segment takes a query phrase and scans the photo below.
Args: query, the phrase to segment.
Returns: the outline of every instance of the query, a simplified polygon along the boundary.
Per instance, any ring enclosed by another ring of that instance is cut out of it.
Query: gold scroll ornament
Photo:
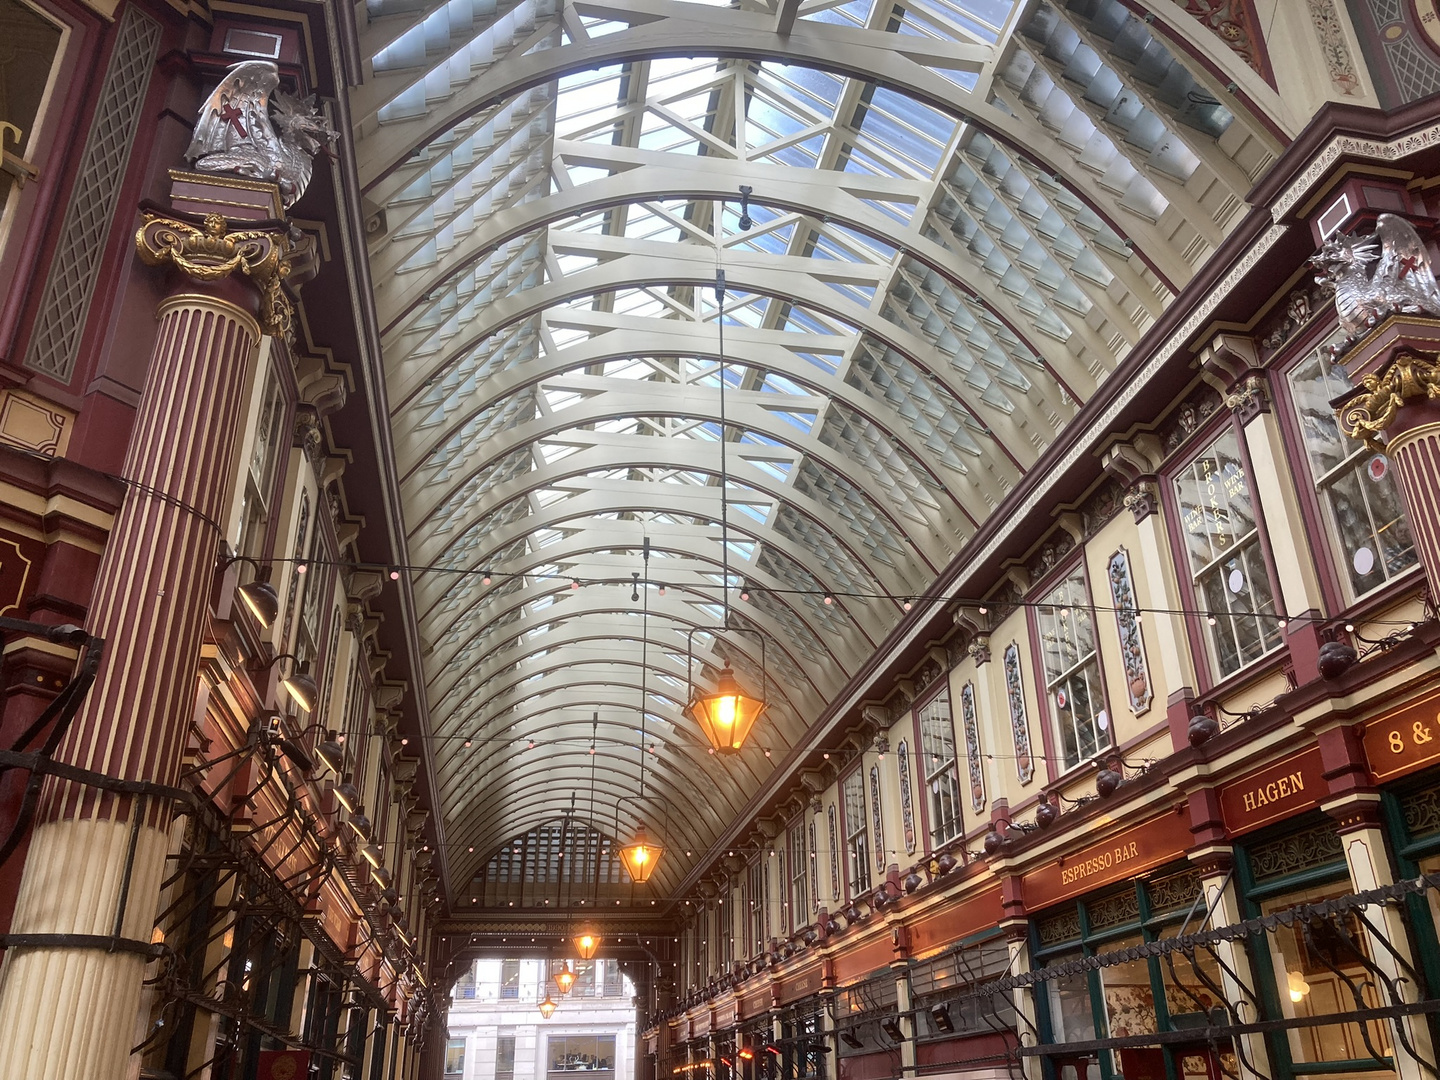
[[[1361,440],[1373,451],[1383,453],[1385,448],[1379,437],[1393,420],[1400,407],[1415,399],[1433,400],[1440,397],[1440,366],[1432,359],[1410,354],[1402,354],[1394,359],[1382,372],[1365,376],[1361,382],[1362,391],[1342,408],[1341,421],[1348,435]]]
[[[205,214],[202,228],[178,220],[147,213],[136,235],[137,253],[147,265],[171,265],[198,282],[212,282],[225,279],[238,270],[250,278],[261,294],[260,324],[266,335],[287,336],[292,326],[293,308],[281,286],[291,270],[292,241],[286,234],[260,230],[229,231],[228,220],[216,213]]]

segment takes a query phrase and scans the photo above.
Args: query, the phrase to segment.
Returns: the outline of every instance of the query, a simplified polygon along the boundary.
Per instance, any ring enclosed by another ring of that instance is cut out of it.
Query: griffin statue
[[[338,137],[315,103],[314,95],[302,101],[279,90],[279,70],[273,62],[252,60],[234,64],[202,106],[192,141],[185,155],[200,171],[232,173],[278,184],[286,209],[301,197],[312,175],[313,158]]]
[[[1316,282],[1334,292],[1340,326],[1347,337],[1330,348],[1333,356],[1344,352],[1370,328],[1392,313],[1440,315],[1440,293],[1425,245],[1413,227],[1403,218],[1387,213],[1378,216],[1373,234],[1365,237],[1332,235],[1310,262],[1317,268]]]

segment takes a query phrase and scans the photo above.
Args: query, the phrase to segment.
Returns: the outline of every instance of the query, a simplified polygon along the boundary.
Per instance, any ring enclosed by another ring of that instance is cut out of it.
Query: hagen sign
[[[1312,746],[1297,754],[1293,754],[1272,765],[1222,786],[1219,793],[1222,817],[1226,827],[1232,834],[1242,833],[1310,807],[1327,792],[1319,747]]]

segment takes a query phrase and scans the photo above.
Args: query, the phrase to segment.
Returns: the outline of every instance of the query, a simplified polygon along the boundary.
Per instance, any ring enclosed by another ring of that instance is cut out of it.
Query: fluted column
[[[231,476],[249,371],[261,330],[281,330],[290,312],[280,288],[289,243],[283,234],[231,231],[225,219],[210,214],[202,228],[151,216],[136,237],[141,258],[178,269],[178,287],[158,308],[159,327],[123,471],[130,485],[103,554],[87,628],[107,641],[107,651],[94,687],[65,739],[59,759],[109,776],[172,785],[178,781],[187,725],[196,705],[196,669]],[[21,882],[11,934],[88,935],[149,942],[164,872],[173,806],[161,799],[134,799],[76,783],[51,781],[45,789]],[[124,1075],[140,1006],[145,960],[139,952],[69,943],[12,946],[0,971],[0,1078],[117,1080]]]
[[[1391,318],[1344,357],[1344,365],[1359,388],[1342,400],[1337,411],[1344,431],[1386,456],[1401,492],[1418,554],[1425,571],[1431,598],[1440,598],[1440,324],[1431,319],[1401,316]]]

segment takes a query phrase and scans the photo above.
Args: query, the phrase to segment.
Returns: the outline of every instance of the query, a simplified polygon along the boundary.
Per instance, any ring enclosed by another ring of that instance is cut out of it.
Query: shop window
[[[958,770],[956,742],[948,687],[944,687],[917,710],[922,748],[922,769],[928,794],[929,831],[932,848],[940,847],[962,834],[964,828]]]
[[[1272,584],[1257,524],[1253,492],[1235,428],[1229,428],[1172,478],[1195,604],[1206,616],[1200,620],[1206,630],[1216,666],[1222,676],[1231,674],[1281,645]]]
[[[1257,940],[1257,967],[1268,967],[1272,1012],[1286,1019],[1301,1019],[1355,1011],[1355,989],[1361,992],[1365,1009],[1385,1006],[1368,972],[1370,945],[1365,929],[1353,911],[1331,917],[1298,922],[1280,919],[1272,932]],[[1332,821],[1324,820],[1301,830],[1251,843],[1244,850],[1245,894],[1252,913],[1270,915],[1304,904],[1312,904],[1352,893],[1342,842]],[[1358,1075],[1384,1068],[1372,1057],[1371,1047],[1383,1057],[1392,1055],[1389,1025],[1382,1021],[1296,1026],[1276,1038],[1282,1049],[1288,1053],[1293,1073],[1323,1072],[1335,1076]]]
[[[463,1075],[465,1059],[466,1039],[451,1039],[447,1040],[444,1063],[444,1073],[446,1077]]]
[[[848,880],[851,895],[856,896],[869,890],[871,881],[869,862],[868,835],[865,807],[863,769],[856,769],[843,781],[842,792]]]
[[[1337,558],[1339,575],[1351,600],[1360,597],[1416,565],[1418,557],[1398,488],[1385,458],[1343,434],[1329,402],[1354,387],[1342,367],[1332,361],[1322,346],[1301,361],[1289,374],[1288,381],[1311,478],[1315,486],[1331,544]]]
[[[1292,1019],[1351,1012],[1357,1007],[1351,986],[1360,987],[1366,1008],[1375,1009],[1385,1005],[1365,965],[1370,959],[1367,937],[1354,912],[1348,912],[1337,921],[1317,920],[1301,925],[1279,925],[1269,940],[1277,997],[1283,1016]],[[1363,1025],[1355,1023],[1306,1026],[1287,1032],[1292,1063],[1296,1064],[1355,1062],[1357,1071],[1376,1067],[1366,1040],[1384,1056],[1391,1056],[1389,1024],[1373,1020]],[[1352,892],[1348,878],[1334,883],[1287,891],[1264,901],[1261,912],[1267,915],[1301,904],[1316,903]]]
[[[809,923],[809,900],[807,887],[809,871],[806,844],[806,825],[803,817],[788,830],[789,865],[790,879],[789,888],[790,924],[793,933]]]
[[[1016,1022],[1012,995],[1005,993],[987,993],[985,987],[1010,973],[1011,956],[1003,935],[993,929],[984,936],[965,941],[928,960],[917,962],[910,970],[911,993],[916,1004],[917,1035],[922,1040],[955,1040],[977,1035],[991,1036],[998,1031],[1013,1031]],[[935,1017],[937,1009],[943,1017],[943,1023]]]
[[[35,177],[35,165],[26,159],[32,152],[33,136],[51,85],[51,75],[62,41],[62,29],[33,6],[18,0],[0,0],[0,35],[6,46],[0,52],[0,148],[3,152],[3,165],[0,169],[0,218],[2,222],[13,188]]]
[[[582,1072],[590,1076],[600,1073],[614,1074],[616,1044],[615,1035],[572,1035],[551,1037],[547,1040],[548,1060],[548,1069],[550,1076]]]
[[[1219,963],[1200,948],[1193,963],[1182,956],[1135,956],[1145,944],[1197,929],[1192,917],[1202,890],[1198,872],[1183,866],[1087,898],[1036,919],[1033,938],[1038,965],[1051,974],[1042,983],[1050,1043],[1060,1044],[1143,1037],[1200,1028],[1225,1021],[1215,1010],[1222,1007],[1206,983],[1220,984]],[[1116,1077],[1162,1080],[1166,1077],[1218,1077],[1224,1070],[1214,1051],[1205,1044],[1157,1038],[1155,1044],[1067,1054],[1060,1047],[1051,1055],[1057,1075],[1072,1080],[1109,1080]],[[1090,957],[1104,961],[1095,967]]]
[[[1083,568],[1078,565],[1053,589],[1042,598],[1036,613],[1049,706],[1058,733],[1066,769],[1074,766],[1112,745],[1098,658],[1092,614]]]
[[[515,1073],[516,1039],[514,1035],[502,1035],[497,1038],[497,1044],[495,1074],[495,1080],[513,1080]]]

